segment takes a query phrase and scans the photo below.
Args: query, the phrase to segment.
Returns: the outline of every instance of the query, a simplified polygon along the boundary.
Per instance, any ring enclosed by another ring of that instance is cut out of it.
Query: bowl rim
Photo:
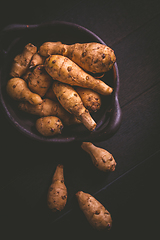
[[[96,129],[92,132],[91,132],[86,136],[77,136],[73,137],[71,136],[62,138],[57,138],[54,136],[51,138],[46,137],[39,135],[37,135],[24,127],[12,116],[7,107],[4,99],[3,98],[2,94],[0,94],[0,101],[3,109],[7,118],[14,127],[26,136],[39,141],[44,142],[64,143],[68,142],[79,141],[101,141],[105,140],[115,134],[115,132],[119,129],[121,121],[121,110],[118,97],[119,93],[119,84],[120,86],[119,77],[119,72],[117,62],[115,62],[114,67],[114,74],[115,76],[116,84],[114,88],[112,101],[114,105],[112,110],[111,113],[108,124],[103,128],[103,132],[102,130],[96,130]],[[5,36],[6,33],[11,32],[11,33],[15,31],[27,31],[30,29],[34,29],[41,28],[49,26],[63,25],[68,26],[75,27],[81,30],[90,34],[99,42],[105,45],[107,44],[98,36],[90,30],[86,28],[75,23],[68,22],[62,21],[51,21],[49,22],[45,22],[38,24],[31,25],[17,24],[12,24],[5,27],[2,31],[0,36]],[[0,51],[5,55],[7,53],[3,50],[4,49],[0,47]],[[1,80],[0,82],[0,93],[1,91]],[[1,76],[1,68],[0,70],[0,78]]]

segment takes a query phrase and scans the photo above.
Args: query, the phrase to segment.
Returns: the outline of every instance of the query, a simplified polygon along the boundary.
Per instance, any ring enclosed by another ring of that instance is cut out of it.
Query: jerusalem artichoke
[[[28,68],[32,57],[37,51],[37,47],[30,43],[28,43],[24,48],[23,52],[15,57],[14,60],[13,64],[12,65],[10,75],[13,77],[20,77],[26,72]]]
[[[84,105],[89,111],[90,112],[95,112],[99,110],[101,106],[101,99],[100,94],[97,93],[90,89],[78,87],[76,87],[76,90],[77,92],[81,98]]]
[[[7,83],[7,85],[6,89],[9,96],[15,100],[23,101],[27,101],[34,105],[40,104],[42,103],[42,99],[41,98],[38,94],[34,93],[31,92],[28,87],[26,82],[23,79],[19,78],[12,78]]]
[[[50,86],[52,82],[52,78],[48,75],[43,66],[44,65],[39,65],[37,66],[36,66],[32,73],[29,75],[28,80],[28,85],[32,92],[34,92],[38,94],[42,97],[45,95]]]
[[[88,71],[94,73],[100,73],[105,72],[111,69],[116,61],[116,57],[113,50],[107,46],[106,45],[94,42],[89,43],[85,43],[79,44],[81,43],[77,43],[70,45],[63,44],[60,42],[45,42],[40,46],[39,53],[43,56],[47,57],[50,55],[55,55],[59,54],[65,56],[69,58],[77,64],[86,71]]]
[[[76,195],[79,205],[80,209],[82,210],[88,221],[94,229],[101,230],[105,229],[110,230],[112,225],[112,219],[110,214],[101,203],[88,193],[84,193],[83,191],[80,191],[76,193]]]
[[[93,119],[89,113],[89,112],[84,106],[80,97],[76,91],[69,85],[55,81],[54,80],[52,87],[53,90],[58,99],[61,104],[66,110],[72,114],[74,114],[86,127],[88,129],[91,131],[93,131],[94,130],[96,126],[96,122]]]
[[[85,150],[91,157],[93,164],[100,170],[105,172],[108,171],[114,171],[115,169],[116,164],[115,160],[111,154],[106,150],[102,148],[97,147],[90,142],[83,142],[81,146],[83,150]]]
[[[37,105],[33,105],[27,102],[21,102],[19,105],[19,109],[23,111],[31,114],[40,116],[41,117],[52,116],[56,116],[61,119],[64,125],[70,125],[80,123],[80,122],[75,116],[71,114],[63,108],[59,102],[58,101],[56,102],[46,98],[47,99],[43,99],[42,103]]]
[[[37,119],[36,124],[36,128],[38,132],[44,136],[53,136],[57,134],[60,134],[63,128],[63,125],[61,121],[58,117],[54,116],[46,116],[48,117],[44,117]]]
[[[64,166],[59,164],[57,167],[53,176],[52,183],[49,188],[47,198],[47,202],[48,206],[53,212],[60,211],[65,207],[67,200],[67,189],[64,183],[64,178],[63,167]]]
[[[81,86],[79,87],[89,88],[103,95],[110,95],[112,92],[114,90],[102,81],[93,77],[85,72],[76,64],[68,58],[60,55],[51,55],[51,56],[47,58],[44,65],[47,72],[54,80],[57,80],[61,82],[69,84],[72,86]]]

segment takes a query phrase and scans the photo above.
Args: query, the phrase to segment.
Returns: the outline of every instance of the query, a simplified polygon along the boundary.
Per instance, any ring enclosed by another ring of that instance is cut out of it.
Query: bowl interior
[[[90,132],[81,124],[71,126],[67,126],[63,128],[62,134],[51,137],[44,137],[40,135],[37,131],[35,127],[35,122],[38,117],[23,112],[18,109],[18,102],[14,101],[7,95],[6,90],[6,86],[7,82],[10,78],[9,74],[14,57],[21,52],[26,44],[30,42],[37,46],[38,49],[43,42],[52,41],[60,41],[66,44],[73,44],[77,42],[81,43],[92,42],[97,42],[104,43],[100,38],[90,31],[86,29],[75,24],[60,22],[55,22],[51,24],[42,24],[35,27],[30,26],[22,28],[20,31],[13,29],[10,34],[12,35],[12,40],[8,43],[9,34],[6,34],[7,49],[5,49],[5,56],[1,72],[1,81],[0,85],[1,89],[1,101],[7,115],[12,124],[18,128],[22,132],[29,136],[41,141],[59,142],[63,142],[76,140],[80,140],[84,138],[96,138],[96,133],[104,124],[106,125],[108,121],[109,123],[111,111],[114,107],[115,94],[114,93],[110,96],[102,96],[102,106],[100,110],[95,113],[91,114],[97,123],[96,131]],[[117,78],[115,75],[115,69],[112,69],[104,75],[101,79],[109,85],[115,89],[117,85]]]

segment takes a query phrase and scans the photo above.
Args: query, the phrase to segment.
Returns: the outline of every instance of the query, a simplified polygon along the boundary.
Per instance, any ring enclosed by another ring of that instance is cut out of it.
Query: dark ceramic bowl
[[[119,86],[119,76],[117,63],[115,63],[114,67],[101,78],[106,83],[114,88],[112,95],[108,97],[102,97],[102,108],[91,116],[97,121],[97,127],[93,132],[89,132],[82,124],[66,127],[63,130],[61,134],[53,137],[42,137],[37,131],[35,127],[35,122],[38,117],[18,111],[17,102],[10,99],[6,92],[6,85],[9,78],[9,74],[13,58],[22,51],[25,45],[30,42],[39,47],[43,42],[50,41],[60,41],[66,44],[93,42],[97,42],[105,44],[97,35],[85,28],[76,24],[64,22],[56,22],[58,21],[35,25],[9,25],[1,32],[0,39],[0,100],[5,113],[12,124],[25,135],[40,141],[51,142],[63,142],[61,143],[76,141],[102,141],[112,136],[119,128],[121,120],[121,111],[118,98]]]

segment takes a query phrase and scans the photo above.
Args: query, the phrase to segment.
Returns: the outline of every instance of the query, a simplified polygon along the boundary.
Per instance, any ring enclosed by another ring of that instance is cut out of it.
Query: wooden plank
[[[148,1],[141,0],[129,1],[125,0],[121,1],[113,0],[112,1],[100,0],[98,1],[90,0],[88,1],[83,1],[73,8],[69,10],[63,15],[60,14],[58,19],[71,22],[74,22],[85,27],[89,29],[95,33],[105,41],[109,46],[113,46],[117,42],[119,41],[127,35],[134,31],[141,26],[146,22],[151,19],[155,16],[160,12],[160,3],[158,0]]]
[[[159,58],[160,46],[159,44],[160,40],[160,35],[157,30],[157,22],[160,22],[160,14],[152,20],[141,28],[131,34],[122,41],[114,46],[115,52],[117,57],[117,61],[119,69],[120,79],[120,102],[121,106],[126,104],[148,89],[155,84],[159,82],[159,66],[160,62]]]
[[[64,14],[66,11],[70,10],[78,4],[82,0],[75,0],[77,1],[72,0],[68,0],[67,2],[63,0],[59,0],[59,1],[53,3],[53,1],[47,0],[46,0],[45,3],[46,4],[39,2],[38,5],[36,1],[32,1],[32,4],[25,4],[25,12],[24,9],[24,4],[20,2],[14,1],[14,3],[10,1],[9,0],[9,4],[8,1],[3,2],[3,6],[2,7],[3,9],[0,16],[0,30],[4,28],[6,26],[10,24],[16,23],[29,24],[38,24],[45,21],[51,21],[56,20],[59,16]],[[7,17],[10,16],[9,18]]]

